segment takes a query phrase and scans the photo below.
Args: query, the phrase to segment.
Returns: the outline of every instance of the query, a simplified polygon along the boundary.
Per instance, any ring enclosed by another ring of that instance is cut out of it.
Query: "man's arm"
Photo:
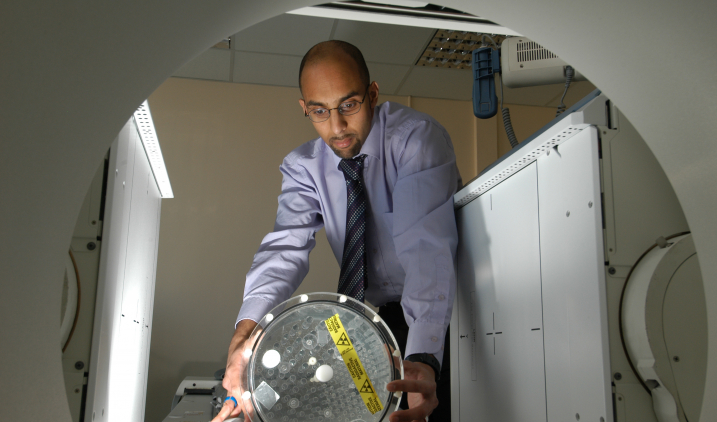
[[[407,134],[403,153],[398,162],[398,175],[393,194],[393,238],[398,258],[406,274],[401,303],[404,310],[409,331],[405,356],[420,353],[433,354],[440,363],[443,358],[443,346],[446,330],[450,319],[456,287],[456,278],[454,265],[458,238],[453,201],[460,180],[450,139],[443,128],[429,121],[420,121]]]
[[[324,227],[321,213],[320,200],[312,178],[304,167],[298,164],[294,151],[284,161],[280,167],[283,177],[274,230],[264,237],[253,260],[251,268],[246,277],[243,304],[236,322],[246,319],[257,321],[277,305],[291,296],[302,282],[309,269],[309,254],[316,244],[315,233]]]
[[[450,139],[444,129],[430,121],[421,121],[412,127],[405,136],[404,149],[397,163],[398,175],[393,194],[393,236],[397,254],[406,274],[401,302],[409,328],[408,339],[404,356],[420,353],[430,353],[441,363],[443,359],[443,346],[447,327],[450,319],[456,287],[456,281],[454,264],[457,244],[457,231],[453,203],[453,196],[458,188],[460,180]],[[409,410],[395,412],[391,418],[391,422],[421,420],[433,411],[437,405],[435,374],[430,365],[404,361],[405,380],[391,382],[388,387],[408,392]]]
[[[257,324],[270,310],[293,294],[307,274],[309,266],[309,254],[315,245],[315,233],[323,227],[319,200],[317,192],[304,168],[296,165],[293,152],[284,161],[280,168],[283,175],[282,185],[274,231],[265,236],[255,256],[246,280],[243,303],[237,319],[236,328],[229,347],[226,371],[222,385],[240,404],[235,408],[233,402],[227,401],[213,422],[220,422],[231,416],[237,416],[242,406],[241,393],[241,382],[248,357],[243,352],[253,346],[250,336]],[[251,412],[250,408],[244,411]]]

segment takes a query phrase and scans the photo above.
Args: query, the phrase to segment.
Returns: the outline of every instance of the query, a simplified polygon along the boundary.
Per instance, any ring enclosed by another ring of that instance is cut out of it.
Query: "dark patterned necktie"
[[[353,159],[342,159],[339,168],[343,171],[347,188],[347,209],[345,241],[338,289],[338,293],[346,295],[362,302],[364,301],[364,291],[367,285],[365,238],[367,211],[367,201],[362,174],[363,162],[366,156],[361,155]]]

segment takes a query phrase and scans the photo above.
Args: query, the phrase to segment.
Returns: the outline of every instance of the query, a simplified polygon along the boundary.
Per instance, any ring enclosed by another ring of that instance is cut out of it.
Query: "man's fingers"
[[[391,422],[410,422],[418,420],[423,422],[430,412],[425,405],[421,405],[416,407],[405,410],[400,410],[392,413],[388,420]]]
[[[229,401],[225,401],[222,408],[215,418],[210,422],[222,422],[230,416],[232,412],[235,408],[234,404],[230,399]]]
[[[402,380],[398,380],[390,382],[387,387],[388,387],[389,391],[399,391],[416,393],[420,393],[426,395],[435,393],[436,388],[436,384],[432,381],[420,380],[409,380],[406,379]]]

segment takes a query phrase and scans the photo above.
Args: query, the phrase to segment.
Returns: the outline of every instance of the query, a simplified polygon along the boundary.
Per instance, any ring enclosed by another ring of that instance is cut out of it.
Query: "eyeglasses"
[[[329,109],[325,108],[317,108],[312,110],[305,114],[312,122],[317,123],[323,122],[329,119],[332,110],[338,110],[339,113],[344,116],[353,115],[359,112],[363,103],[365,102],[365,98],[368,92],[370,85],[366,87],[366,92],[360,101],[352,100],[341,103],[338,107]]]

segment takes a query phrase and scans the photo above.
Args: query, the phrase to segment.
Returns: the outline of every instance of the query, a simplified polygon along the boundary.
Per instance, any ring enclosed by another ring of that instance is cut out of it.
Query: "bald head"
[[[369,85],[370,81],[369,72],[362,54],[358,48],[351,44],[343,41],[334,40],[319,43],[314,46],[306,53],[301,62],[299,76],[299,86],[303,94],[302,83],[302,78],[305,68],[309,68],[315,65],[331,61],[349,61],[355,67],[364,86]]]

